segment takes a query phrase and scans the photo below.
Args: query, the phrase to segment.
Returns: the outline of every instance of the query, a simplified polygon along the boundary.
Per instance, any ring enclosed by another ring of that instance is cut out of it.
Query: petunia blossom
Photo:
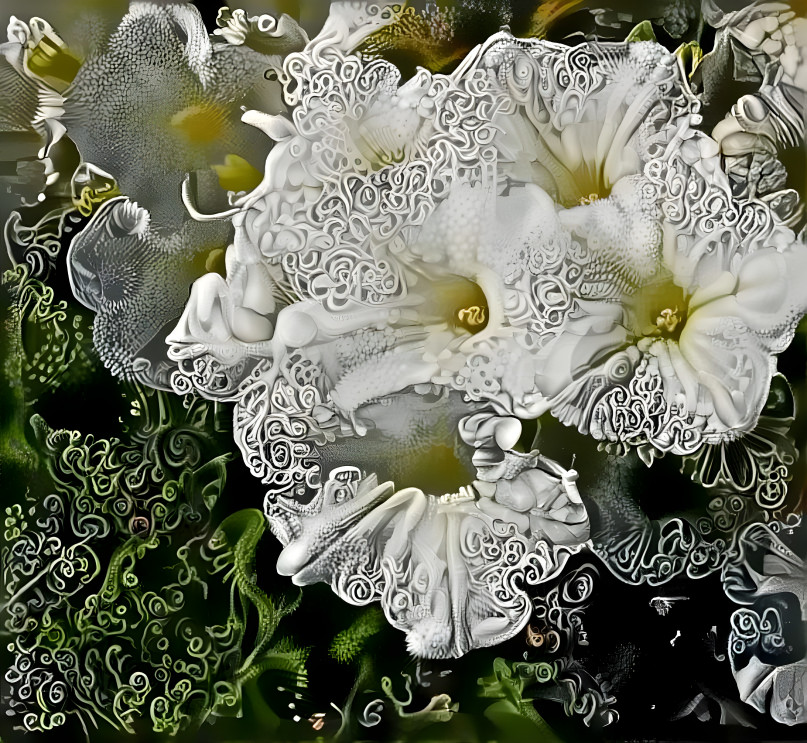
[[[271,141],[261,182],[250,192],[233,193],[225,210],[204,209],[187,177],[181,190],[188,213],[200,222],[231,219],[235,234],[224,255],[224,272],[210,270],[195,282],[178,324],[166,335],[172,387],[234,404],[234,436],[248,468],[265,489],[264,510],[283,548],[277,569],[301,585],[322,580],[352,604],[378,601],[416,655],[445,658],[510,639],[529,620],[529,587],[552,578],[589,538],[589,522],[575,472],[545,457],[522,424],[548,413],[594,437],[646,451],[693,452],[705,443],[730,440],[753,429],[768,393],[777,353],[785,349],[807,304],[807,289],[800,280],[807,251],[773,203],[737,193],[723,169],[717,142],[701,131],[700,103],[690,88],[679,59],[653,42],[565,45],[515,38],[505,29],[472,51],[449,76],[418,70],[405,84],[393,64],[354,52],[370,34],[396,21],[400,7],[334,3],[323,31],[299,52],[287,55],[277,76],[284,110],[248,110],[242,119]],[[145,222],[130,201],[108,206],[108,230],[123,228],[126,243],[139,241]],[[234,14],[223,33],[244,44],[258,25]],[[83,250],[98,260],[87,276],[100,275],[104,255]]]

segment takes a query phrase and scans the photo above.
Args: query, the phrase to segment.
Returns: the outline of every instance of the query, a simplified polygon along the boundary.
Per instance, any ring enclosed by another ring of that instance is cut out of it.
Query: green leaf
[[[627,42],[652,41],[657,41],[652,25],[650,21],[645,20],[634,27],[628,35],[626,39]]]

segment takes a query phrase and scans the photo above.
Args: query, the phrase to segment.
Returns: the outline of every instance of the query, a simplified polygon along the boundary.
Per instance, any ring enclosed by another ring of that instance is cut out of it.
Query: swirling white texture
[[[697,130],[701,118],[676,57],[652,42],[566,46],[496,33],[448,76],[420,71],[403,85],[394,65],[350,53],[363,38],[395,17],[391,10],[336,3],[323,31],[300,52],[287,56],[280,78],[289,116],[249,111],[242,117],[274,140],[260,187],[233,200],[235,237],[227,252],[226,278],[210,272],[196,282],[180,322],[168,338],[175,390],[235,402],[235,438],[252,473],[267,485],[265,511],[284,548],[277,568],[301,584],[324,580],[353,604],[380,600],[389,621],[405,631],[413,654],[444,658],[503,641],[523,627],[530,615],[524,585],[548,579],[588,538],[588,519],[574,483],[576,475],[521,444],[522,421],[547,413],[600,439],[684,454],[753,429],[768,392],[776,354],[787,346],[807,303],[807,285],[795,278],[807,268],[807,250],[768,203],[734,197],[714,140]],[[433,484],[407,481],[414,469]]]
[[[798,617],[802,622],[789,630],[798,636],[803,633],[803,622],[807,617],[807,572],[804,561],[782,540],[787,525],[792,534],[794,524],[786,525],[773,521],[771,525],[751,524],[738,535],[737,544],[741,558],[756,550],[762,557],[755,569],[748,560],[735,562],[723,571],[724,588],[731,599],[750,606],[735,610],[731,618],[731,632],[728,645],[732,671],[742,700],[762,712],[768,711],[775,721],[788,725],[804,724],[807,720],[807,706],[805,702],[805,684],[807,680],[807,658],[787,659],[787,653],[793,650],[785,636],[786,626],[794,622],[784,622],[774,603],[763,609],[758,606],[760,599],[767,597],[792,596],[800,610]]]

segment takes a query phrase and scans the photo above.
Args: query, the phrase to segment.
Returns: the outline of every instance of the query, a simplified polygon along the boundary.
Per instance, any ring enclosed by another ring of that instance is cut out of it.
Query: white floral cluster
[[[260,187],[233,200],[234,241],[227,251],[227,278],[210,272],[195,283],[182,319],[169,338],[176,387],[213,394],[214,379],[187,372],[210,360],[243,373],[228,389],[236,405],[236,439],[250,468],[269,488],[264,509],[285,547],[277,568],[300,584],[323,580],[354,604],[380,600],[390,621],[407,632],[411,651],[426,656],[455,655],[511,637],[530,616],[523,585],[549,578],[588,537],[587,515],[574,485],[576,475],[521,444],[522,422],[549,413],[595,438],[652,451],[691,454],[705,444],[734,439],[753,428],[767,397],[776,354],[786,347],[807,305],[807,246],[793,233],[793,201],[785,190],[759,199],[738,192],[722,167],[721,142],[700,131],[700,102],[690,89],[679,59],[652,42],[565,46],[497,33],[448,76],[420,71],[402,86],[395,66],[352,53],[359,40],[396,17],[393,11],[335,5],[325,29],[300,52],[288,56],[279,76],[289,115],[248,111],[243,118],[274,140]],[[416,464],[464,471],[467,483],[443,494],[440,472],[429,473],[434,486],[408,484]]]
[[[498,32],[472,51],[450,75],[418,71],[405,83],[394,64],[356,51],[369,36],[400,19],[400,6],[338,2],[313,40],[289,19],[222,11],[213,42],[191,6],[133,5],[111,44],[83,65],[66,93],[44,95],[40,130],[56,139],[63,102],[73,117],[69,133],[97,178],[112,172],[124,195],[106,200],[72,244],[68,261],[74,295],[97,312],[95,341],[107,366],[155,385],[234,403],[235,439],[251,472],[266,488],[264,511],[284,547],[277,569],[301,584],[324,580],[351,603],[378,602],[418,656],[447,657],[504,641],[523,628],[531,613],[526,588],[553,577],[589,540],[589,519],[576,485],[577,474],[540,454],[523,425],[546,414],[620,450],[635,448],[646,462],[665,452],[687,456],[751,433],[767,401],[777,361],[807,308],[807,244],[796,232],[802,208],[777,154],[804,141],[804,23],[776,3],[727,14],[706,2],[704,12],[719,34],[711,64],[685,70],[686,58],[650,41],[564,45]],[[709,135],[703,131],[702,103],[715,94],[709,72],[729,64],[757,85]],[[81,114],[98,97],[132,112],[128,137],[138,152],[152,150],[163,175],[158,181],[142,163],[129,164],[114,135],[118,120]],[[18,66],[49,28],[16,24],[5,56]],[[231,186],[227,204],[217,204],[204,180],[211,157],[220,184]],[[269,152],[262,173],[229,150],[254,150],[257,136]],[[154,91],[150,60],[159,50],[166,73],[165,91]],[[234,103],[248,96],[262,104],[242,114],[247,134],[231,118]],[[134,105],[149,94],[159,113]],[[224,251],[219,246],[231,225],[235,233]]]

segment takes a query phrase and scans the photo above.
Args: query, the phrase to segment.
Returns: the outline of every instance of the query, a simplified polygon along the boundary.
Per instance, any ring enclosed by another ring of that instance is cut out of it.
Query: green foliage
[[[360,654],[365,648],[369,640],[386,626],[386,620],[380,608],[372,606],[364,610],[347,629],[337,634],[330,646],[329,654],[340,662],[345,663],[356,660]]]
[[[650,41],[656,41],[656,37],[651,22],[646,20],[638,24],[631,30],[626,39],[627,42]]]
[[[271,669],[304,683],[306,652],[276,634],[280,621],[300,604],[271,599],[255,585],[255,552],[266,525],[261,511],[237,511],[216,527],[232,444],[228,430],[221,432],[215,404],[126,384],[118,387],[130,409],[115,438],[51,427],[38,411],[41,396],[91,377],[95,367],[84,315],[21,265],[3,277],[12,299],[4,346],[11,350],[3,369],[13,391],[10,415],[5,417],[0,467],[15,466],[26,484],[18,493],[27,497],[6,507],[3,548],[4,624],[12,657],[6,676],[5,705],[15,727],[27,731],[48,731],[75,717],[86,731],[102,726],[136,735],[145,729],[172,736],[216,717],[241,714],[242,685]],[[248,630],[252,614],[257,616],[254,640]]]
[[[530,739],[548,743],[559,743],[560,740],[537,712],[533,704],[534,696],[524,696],[526,690],[535,685],[549,684],[557,681],[559,669],[555,663],[539,662],[529,663],[525,662],[509,663],[502,658],[496,658],[493,663],[493,675],[480,679],[481,696],[501,700],[495,702],[486,709],[485,714],[510,740],[522,735],[529,735]]]

